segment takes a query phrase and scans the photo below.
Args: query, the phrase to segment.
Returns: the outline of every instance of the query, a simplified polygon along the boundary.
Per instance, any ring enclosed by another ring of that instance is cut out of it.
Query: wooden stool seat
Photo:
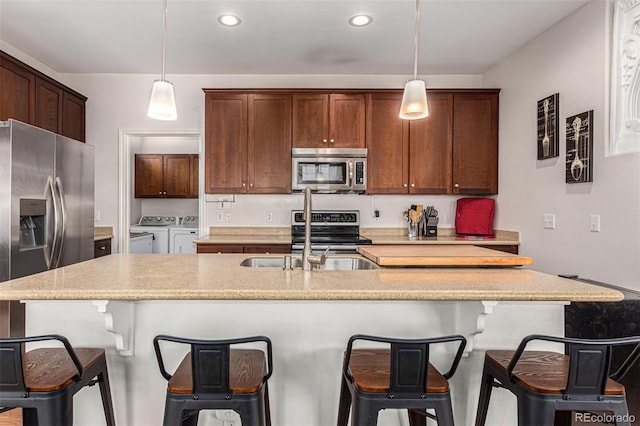
[[[44,335],[30,337],[0,338],[0,406],[3,410],[20,408],[22,412],[22,421],[24,425],[73,425],[73,415],[74,395],[87,386],[99,385],[105,419],[108,426],[115,426],[115,419],[111,395],[105,350],[100,348],[73,348],[68,340],[62,335]],[[36,342],[56,341],[64,347],[50,347],[38,348],[27,351],[24,345]]]
[[[390,351],[387,349],[354,349],[351,354],[350,371],[353,377],[355,386],[360,390],[366,392],[389,392],[390,378]],[[427,384],[425,391],[431,393],[441,393],[449,391],[449,384],[442,374],[429,362]]]
[[[518,426],[534,426],[572,423],[571,412],[582,413],[604,412],[611,415],[611,421],[617,426],[630,426],[630,417],[627,405],[625,389],[620,380],[640,358],[640,336],[609,339],[584,339],[533,334],[523,338],[515,351],[503,350],[486,351],[484,362],[476,416],[475,426],[485,426],[493,388],[505,389],[516,396],[518,420]],[[527,345],[535,340],[564,345],[565,354],[551,351],[527,350]],[[632,345],[634,349],[615,371],[611,364],[614,347]]]
[[[513,371],[514,378],[524,387],[534,392],[549,394],[562,394],[565,390],[569,372],[569,356],[560,353],[544,351],[525,351]],[[499,350],[485,352],[487,360],[506,372],[508,366],[516,351]],[[624,395],[625,387],[612,379],[608,379],[604,395]]]
[[[24,354],[23,363],[23,372],[26,387],[32,392],[49,392],[58,390],[70,384],[78,375],[78,371],[64,348],[38,348],[30,351]],[[99,361],[105,357],[105,350],[97,348],[75,348],[74,350],[84,369],[87,370]]]
[[[267,373],[264,352],[259,350],[251,350],[231,349],[229,355],[230,355],[229,366],[229,387],[231,392],[235,394],[257,392],[262,385],[263,378]],[[193,393],[192,366],[191,353],[188,353],[184,358],[174,373],[172,378],[168,381],[168,391],[172,393],[181,394],[189,394]]]
[[[415,339],[408,339],[357,334],[350,337],[344,354],[337,426],[347,426],[351,416],[351,426],[372,426],[377,424],[378,414],[381,410],[390,409],[406,410],[410,426],[426,426],[428,418],[436,420],[439,426],[453,426],[454,422],[451,396],[448,381],[454,374],[462,356],[467,339],[460,335]],[[433,346],[441,344],[457,345],[457,349],[448,371],[442,375],[428,360]],[[362,342],[375,342],[375,347],[360,347],[354,348],[354,344],[364,345]]]

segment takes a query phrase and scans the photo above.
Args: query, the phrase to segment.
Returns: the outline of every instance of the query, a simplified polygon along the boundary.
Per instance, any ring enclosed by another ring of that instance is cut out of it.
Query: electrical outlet
[[[217,222],[223,222],[224,220],[224,212],[218,212],[217,215]]]
[[[448,212],[442,212],[444,213],[439,213],[439,219],[440,217],[439,224],[442,225],[449,225],[451,224]]]
[[[590,215],[590,231],[593,232],[600,232],[600,215]]]
[[[231,212],[226,212],[225,215],[225,221],[227,222],[231,222],[232,218]]]
[[[543,227],[546,229],[555,229],[556,225],[555,220],[555,214],[544,214],[543,217]]]
[[[266,222],[272,222],[273,220],[273,213],[271,212],[266,212],[265,219]]]

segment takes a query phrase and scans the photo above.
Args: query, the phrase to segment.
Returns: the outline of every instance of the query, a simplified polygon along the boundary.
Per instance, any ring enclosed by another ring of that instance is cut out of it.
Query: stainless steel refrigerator
[[[15,120],[0,122],[0,292],[4,281],[64,266],[93,258],[94,238],[94,147]],[[9,318],[14,314],[6,312],[11,309],[6,304],[0,308],[0,335],[7,335]]]

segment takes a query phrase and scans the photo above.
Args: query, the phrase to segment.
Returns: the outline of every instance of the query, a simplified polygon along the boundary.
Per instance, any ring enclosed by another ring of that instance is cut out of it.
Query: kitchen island
[[[521,268],[386,268],[352,271],[310,271],[244,267],[239,265],[247,254],[199,255],[131,255],[117,254],[2,283],[1,300],[23,300],[26,304],[28,334],[60,333],[68,336],[74,346],[106,346],[115,402],[116,418],[119,425],[143,426],[160,424],[166,384],[157,370],[151,343],[153,336],[162,333],[204,338],[218,338],[262,334],[269,336],[274,343],[274,373],[270,386],[272,413],[275,424],[287,426],[323,426],[336,423],[341,353],[349,336],[356,333],[412,337],[460,333],[469,338],[468,355],[452,382],[456,420],[462,425],[472,423],[479,381],[481,353],[478,349],[497,346],[513,347],[522,336],[533,332],[562,334],[562,311],[564,304],[574,301],[617,301],[623,296],[617,291]],[[83,419],[97,420],[91,413],[99,412],[99,398],[87,391],[76,405],[77,424],[92,424]],[[233,420],[233,413],[218,412],[203,419],[204,424],[221,425],[223,420]],[[398,413],[388,412],[380,417],[380,425],[398,424]],[[522,310],[534,315],[541,309],[545,317],[534,323],[521,317]],[[446,353],[433,353],[435,363],[446,358]],[[182,353],[170,354],[167,359],[179,360]]]

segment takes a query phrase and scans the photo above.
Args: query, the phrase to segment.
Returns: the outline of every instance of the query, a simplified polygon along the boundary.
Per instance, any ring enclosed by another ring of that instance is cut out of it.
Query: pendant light
[[[426,86],[424,81],[417,78],[417,67],[418,61],[419,39],[420,13],[419,0],[416,0],[414,51],[414,78],[406,83],[404,91],[399,116],[402,119],[412,120],[426,118],[429,114],[426,91]]]
[[[177,120],[177,113],[174,92],[172,83],[165,79],[165,66],[166,34],[167,0],[163,0],[163,17],[162,40],[162,72],[160,80],[155,80],[153,84],[152,91],[147,114],[150,118],[161,120]]]

